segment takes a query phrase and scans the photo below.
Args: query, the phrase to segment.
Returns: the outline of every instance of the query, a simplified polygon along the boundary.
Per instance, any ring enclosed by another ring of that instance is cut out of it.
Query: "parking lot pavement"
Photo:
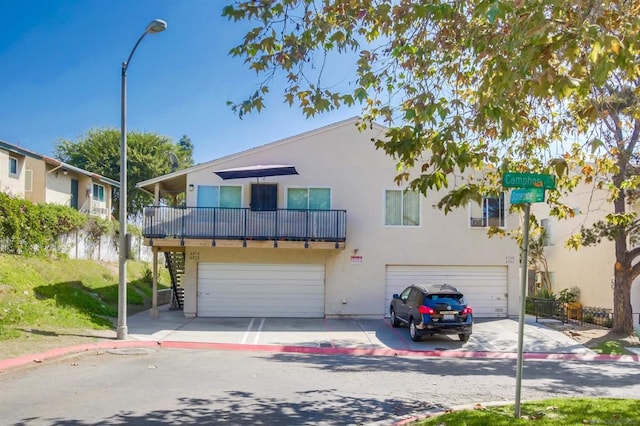
[[[418,351],[495,352],[516,353],[518,343],[518,320],[509,318],[479,319],[475,320],[473,334],[467,343],[460,342],[456,335],[450,336],[437,335],[425,337],[420,343],[411,341],[407,328],[393,328],[387,319],[331,319],[281,318],[186,318],[181,311],[171,311],[163,307],[158,318],[151,318],[148,311],[129,317],[128,326],[130,339],[142,341],[210,343],[234,345],[375,350]],[[590,350],[562,333],[536,323],[534,319],[528,317],[524,329],[524,353],[594,354]]]

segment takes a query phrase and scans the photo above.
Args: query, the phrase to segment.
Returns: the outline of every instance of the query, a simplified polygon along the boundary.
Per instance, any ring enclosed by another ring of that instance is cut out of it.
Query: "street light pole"
[[[120,223],[119,248],[119,271],[118,304],[117,339],[122,340],[126,339],[128,334],[127,323],[127,303],[126,262],[128,254],[127,239],[127,155],[126,96],[126,75],[129,64],[136,49],[142,40],[148,33],[153,34],[161,32],[165,30],[167,26],[166,22],[159,19],[155,19],[149,23],[144,32],[138,39],[130,53],[126,61],[122,63],[121,76],[121,139],[120,162],[120,180],[119,219]]]

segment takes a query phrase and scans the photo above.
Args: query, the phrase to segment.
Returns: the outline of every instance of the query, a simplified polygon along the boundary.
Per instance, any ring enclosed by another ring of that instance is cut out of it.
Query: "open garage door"
[[[198,274],[197,315],[201,317],[295,317],[324,318],[324,296],[325,292],[324,275],[324,264],[239,264],[217,263],[198,263]]]
[[[475,317],[507,317],[507,295],[508,291],[507,280],[507,266],[437,266],[415,265],[387,265],[386,272],[385,316],[388,316],[390,302],[394,293],[399,293],[408,286],[414,284],[430,285],[435,284],[450,284],[458,288],[464,295],[469,305],[473,308]]]

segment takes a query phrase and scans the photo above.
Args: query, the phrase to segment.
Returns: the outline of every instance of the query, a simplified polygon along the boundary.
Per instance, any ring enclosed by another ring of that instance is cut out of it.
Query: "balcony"
[[[296,210],[280,209],[264,211],[255,211],[248,208],[220,208],[196,207],[176,208],[161,206],[146,207],[144,211],[143,234],[147,245],[160,247],[187,246],[285,248],[344,248],[346,237],[346,210]]]

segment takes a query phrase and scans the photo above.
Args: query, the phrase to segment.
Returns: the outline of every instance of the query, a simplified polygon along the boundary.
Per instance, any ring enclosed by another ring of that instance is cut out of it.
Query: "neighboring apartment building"
[[[23,198],[35,203],[48,203],[64,205],[74,208],[83,213],[110,219],[112,207],[112,192],[114,188],[119,188],[119,182],[59,161],[12,144],[0,140],[0,191]]]
[[[387,317],[391,297],[412,283],[450,283],[464,292],[477,317],[501,317],[518,314],[519,248],[510,238],[487,237],[488,224],[512,228],[519,225],[518,217],[504,216],[508,209],[503,199],[486,199],[483,205],[460,209],[446,215],[435,207],[443,193],[434,193],[427,198],[412,192],[406,192],[395,184],[396,162],[374,146],[370,139],[382,137],[387,129],[378,125],[361,132],[357,131],[355,118],[142,182],[136,186],[155,195],[155,206],[145,209],[143,234],[156,257],[163,252],[184,257],[184,274],[180,280],[184,297],[183,309],[186,316],[241,317]],[[161,199],[185,200],[176,206],[158,205]]]
[[[605,190],[598,190],[592,185],[581,184],[571,193],[565,195],[561,201],[573,208],[575,217],[564,220],[549,216],[549,207],[543,203],[532,204],[532,210],[545,230],[546,235],[543,252],[548,264],[553,292],[558,293],[565,288],[578,287],[581,291],[579,302],[584,306],[613,309],[613,295],[615,252],[614,243],[604,239],[597,246],[581,247],[577,250],[566,248],[565,243],[571,235],[578,234],[582,225],[586,227],[604,218],[613,211],[613,204],[607,200],[608,195]],[[640,313],[640,280],[636,280],[632,285],[631,298],[633,312]]]

